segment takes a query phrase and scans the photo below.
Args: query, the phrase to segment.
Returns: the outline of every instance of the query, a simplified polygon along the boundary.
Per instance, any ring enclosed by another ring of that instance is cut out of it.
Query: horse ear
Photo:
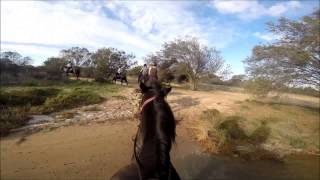
[[[143,83],[141,81],[140,86],[140,88],[143,93],[147,91],[148,91],[148,87]]]
[[[164,88],[163,91],[165,96],[167,96],[170,92],[172,89],[171,87],[167,87],[169,88]]]

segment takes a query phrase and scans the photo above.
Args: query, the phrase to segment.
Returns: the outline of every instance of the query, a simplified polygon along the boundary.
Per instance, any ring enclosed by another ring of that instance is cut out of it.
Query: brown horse
[[[133,155],[134,159],[131,164],[119,170],[111,179],[114,180],[145,180],[149,179],[168,180],[179,180],[180,178],[170,160],[170,153],[171,147],[175,140],[175,128],[176,126],[174,116],[169,105],[166,101],[165,98],[172,88],[163,88],[159,83],[154,83],[148,87],[144,84],[140,82],[140,88],[143,95],[140,107],[140,111],[141,115],[140,119],[140,123],[134,143],[134,151]]]
[[[120,73],[116,73],[112,80],[115,84],[117,80],[121,81],[121,86],[123,83],[124,82],[125,82],[127,86],[128,84],[128,83],[127,79],[126,74],[122,73],[118,74]]]
[[[64,66],[63,69],[63,71],[66,75],[67,78],[69,75],[69,73],[71,73],[75,75],[77,80],[79,79],[80,75],[80,68],[78,67],[68,67]]]

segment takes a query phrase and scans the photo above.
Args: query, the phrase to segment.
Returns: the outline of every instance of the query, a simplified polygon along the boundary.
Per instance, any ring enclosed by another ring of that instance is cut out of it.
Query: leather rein
[[[144,102],[140,108],[140,112],[141,114],[146,105],[148,105],[148,104],[156,99],[156,96],[151,96],[153,97],[149,98],[145,101]]]

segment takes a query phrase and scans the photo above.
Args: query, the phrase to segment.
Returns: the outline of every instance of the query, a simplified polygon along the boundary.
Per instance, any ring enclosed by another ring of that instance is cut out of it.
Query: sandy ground
[[[132,118],[122,118],[119,120],[109,119],[101,121],[104,115],[102,114],[99,121],[83,123],[73,123],[68,126],[62,126],[51,131],[41,131],[27,136],[21,140],[22,133],[17,133],[1,139],[1,179],[109,179],[117,170],[130,162],[132,153],[133,144],[132,140],[137,129],[138,121]],[[185,164],[189,162],[182,162],[185,157],[202,152],[201,148],[192,138],[190,134],[190,130],[202,111],[209,108],[215,108],[222,112],[230,112],[236,101],[242,101],[248,98],[246,94],[217,91],[213,92],[203,92],[174,89],[167,98],[169,103],[174,111],[176,117],[179,122],[177,126],[177,142],[171,153],[172,160],[178,171],[183,173],[182,167],[178,164]],[[109,104],[105,102],[101,104],[103,111],[108,111]],[[132,96],[132,94],[127,94],[127,96]],[[127,102],[133,106],[132,102]],[[133,90],[131,87],[127,90]]]
[[[138,121],[132,118],[121,118],[120,120],[108,119],[102,122],[103,115],[110,116],[107,114],[102,114],[98,112],[99,118],[94,117],[91,121],[80,121],[67,126],[61,126],[52,130],[47,128],[42,131],[26,136],[22,131],[1,139],[1,179],[107,179],[119,169],[129,163],[131,159],[133,144],[133,137],[137,129]],[[188,134],[185,123],[180,123],[177,127],[177,142],[171,153],[173,161],[193,153],[200,153],[201,149],[196,144]],[[104,107],[103,111],[108,111],[108,108],[114,107],[116,100],[112,100],[98,105]],[[118,100],[120,106],[124,106],[123,100]],[[116,111],[110,114],[115,116]],[[123,110],[119,107],[119,111]],[[65,123],[58,121],[62,124]]]

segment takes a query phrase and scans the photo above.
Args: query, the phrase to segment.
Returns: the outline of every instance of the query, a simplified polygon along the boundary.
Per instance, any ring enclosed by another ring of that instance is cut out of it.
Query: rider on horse
[[[123,68],[119,67],[116,74],[117,77],[120,78],[122,74],[122,69]]]
[[[139,79],[140,81],[138,82],[142,81],[140,82],[146,82],[148,78],[148,68],[146,64],[144,64],[144,65],[140,71],[140,75]]]
[[[158,74],[157,65],[155,62],[151,64],[148,70],[148,79],[146,83],[146,85],[150,86],[153,83],[158,82]]]
[[[73,68],[71,60],[69,60],[65,67],[66,67],[66,72],[69,73],[73,73]]]

